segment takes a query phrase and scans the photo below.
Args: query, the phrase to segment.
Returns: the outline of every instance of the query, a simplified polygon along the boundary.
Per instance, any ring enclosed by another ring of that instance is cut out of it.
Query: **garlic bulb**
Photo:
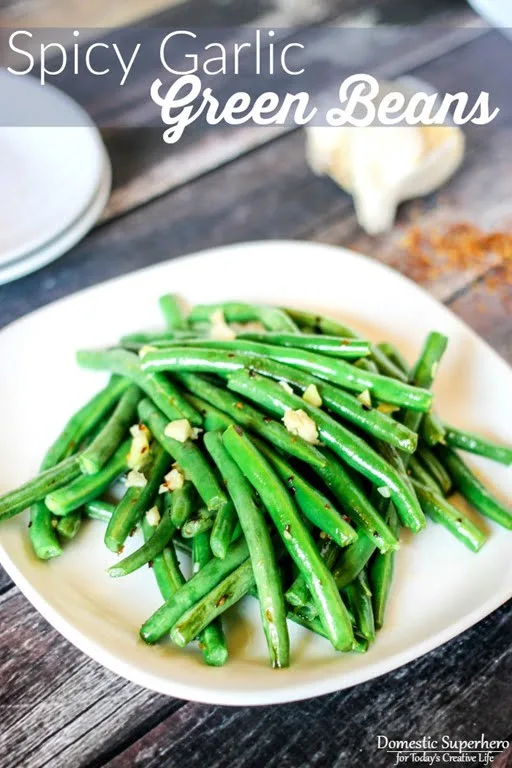
[[[376,125],[368,127],[310,127],[306,129],[307,141],[307,159],[314,173],[328,175],[342,188],[353,196],[357,218],[362,228],[370,235],[376,235],[392,228],[399,202],[431,193],[449,179],[460,165],[464,154],[464,136],[460,128],[453,125],[431,126],[388,126]],[[401,91],[406,97],[412,95],[411,83],[384,84],[383,92]],[[421,90],[425,90],[425,85],[421,83]]]

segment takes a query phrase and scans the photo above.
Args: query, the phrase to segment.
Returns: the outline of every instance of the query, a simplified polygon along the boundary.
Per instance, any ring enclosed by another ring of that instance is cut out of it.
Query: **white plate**
[[[11,113],[17,114],[18,123],[11,127],[4,124],[0,129],[0,203],[2,226],[0,230],[0,266],[7,264],[45,245],[58,236],[88,209],[97,193],[103,171],[104,159],[104,148],[99,132],[83,109],[65,94],[46,84],[43,89],[33,78],[13,76],[0,69],[0,113],[12,121]],[[36,125],[33,121],[37,117],[42,125]],[[24,114],[29,108],[34,112]]]
[[[386,267],[348,250],[298,242],[264,242],[223,248],[149,268],[67,298],[18,321],[0,333],[0,358],[8,362],[9,374],[0,381],[2,432],[10,438],[1,442],[0,490],[6,490],[34,475],[46,447],[68,416],[103,383],[103,376],[78,370],[73,359],[76,347],[106,344],[132,329],[158,326],[157,297],[166,290],[178,291],[192,302],[233,299],[281,302],[324,310],[353,322],[376,339],[396,340],[412,359],[432,327],[450,335],[450,346],[435,389],[441,413],[463,427],[483,428],[488,434],[512,443],[512,427],[509,416],[512,373],[504,361],[457,318],[417,286]],[[206,668],[195,647],[182,651],[167,644],[147,648],[137,637],[138,626],[161,603],[150,569],[114,581],[103,571],[116,558],[103,547],[101,523],[88,524],[59,560],[39,563],[31,554],[26,530],[27,518],[22,516],[0,525],[0,560],[34,606],[69,640],[102,664],[134,682],[172,696],[217,704],[252,705],[284,702],[318,695],[348,687],[396,668],[459,634],[512,596],[512,535],[491,524],[491,539],[478,556],[469,552],[443,529],[431,524],[417,538],[408,537],[397,558],[397,570],[386,627],[379,633],[375,646],[365,655],[337,655],[324,640],[292,626],[292,667],[277,672],[269,668],[254,601],[247,600],[237,621],[227,618],[230,661],[223,669]],[[485,477],[505,497],[512,496],[512,473],[487,461],[471,462],[484,470]]]
[[[69,250],[87,234],[102,214],[110,195],[112,176],[111,163],[105,150],[103,156],[104,162],[99,185],[95,195],[87,209],[81,213],[77,220],[55,238],[41,247],[0,268],[0,285],[13,281],[40,269],[61,256]]]

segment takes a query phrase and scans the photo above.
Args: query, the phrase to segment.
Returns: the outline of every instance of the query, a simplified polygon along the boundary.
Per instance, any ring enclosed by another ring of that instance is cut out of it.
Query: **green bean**
[[[254,584],[254,576],[250,561],[248,560],[227,576],[207,594],[181,615],[171,630],[171,638],[176,645],[183,647],[190,642],[213,621],[229,608],[240,600]]]
[[[128,430],[135,420],[137,412],[137,406],[142,394],[140,389],[135,385],[131,385],[123,394],[109,419],[94,439],[81,454],[80,459],[81,471],[86,474],[95,474],[102,468],[115,452],[125,437]]]
[[[268,460],[276,473],[284,483],[293,497],[298,508],[307,519],[331,538],[341,547],[347,546],[357,538],[356,532],[332,505],[326,497],[309,483],[281,457],[263,443],[254,441],[259,450]]]
[[[184,525],[191,516],[193,512],[195,497],[195,490],[193,484],[186,480],[182,487],[175,490],[170,494],[171,498],[171,518],[175,527],[179,529]]]
[[[353,641],[352,628],[343,603],[336,588],[331,575],[321,558],[310,534],[303,524],[297,511],[288,493],[269,465],[240,427],[233,425],[226,430],[223,437],[224,444],[243,473],[259,494],[262,501],[271,516],[284,544],[299,570],[305,577],[309,588],[315,600],[320,617],[334,647],[340,650],[350,648]]]
[[[168,330],[173,331],[187,329],[187,322],[184,316],[178,297],[173,294],[164,294],[158,299],[159,307]]]
[[[331,335],[356,339],[362,338],[351,328],[340,323],[332,318],[304,311],[285,308],[286,313],[300,326],[308,328],[310,331],[326,335]],[[371,354],[373,359],[377,364],[380,371],[387,376],[406,382],[407,378],[398,366],[376,345],[371,344]]]
[[[119,399],[129,387],[130,381],[113,375],[108,384],[69,419],[61,433],[46,453],[41,466],[41,471],[50,468],[75,452],[84,438],[88,436],[101,421],[114,407]]]
[[[160,592],[164,600],[170,600],[177,590],[185,583],[185,579],[181,571],[172,541],[171,540],[161,552],[154,556],[152,563],[153,572]],[[148,542],[154,534],[156,528],[149,523],[144,515],[141,521],[141,525],[145,542]]]
[[[140,634],[144,641],[151,644],[156,642],[171,629],[181,616],[219,584],[229,574],[245,561],[247,561],[252,572],[249,559],[249,552],[245,540],[238,540],[230,549],[225,559],[214,558],[178,590],[173,597],[160,607],[141,627]]]
[[[171,500],[166,498],[164,502],[163,512],[159,523],[154,528],[153,533],[149,539],[138,549],[106,570],[110,577],[121,577],[129,574],[140,568],[154,559],[167,545],[172,538],[176,529],[171,518]]]
[[[420,432],[423,439],[428,446],[432,447],[440,443],[443,444],[446,442],[446,432],[440,419],[436,413],[432,412],[428,414],[425,414],[421,425]]]
[[[237,512],[232,502],[228,500],[228,503],[219,510],[215,518],[211,532],[210,541],[210,545],[213,553],[216,557],[223,558],[226,556],[228,549],[233,538],[233,536],[238,520]]]
[[[171,420],[186,418],[194,425],[201,426],[201,417],[194,408],[190,405],[172,382],[162,374],[155,374],[141,369],[141,363],[138,356],[124,349],[111,349],[107,350],[82,350],[77,353],[77,362],[83,367],[95,370],[109,370],[124,376],[137,384],[164,414]]]
[[[354,365],[358,368],[364,371],[377,374],[379,373],[379,369],[373,360],[363,357],[355,362]]]
[[[450,474],[454,485],[467,500],[476,507],[481,514],[493,520],[507,529],[512,529],[512,511],[492,494],[481,482],[455,451],[446,446],[438,446],[438,454]]]
[[[446,442],[448,446],[462,450],[485,457],[508,466],[512,465],[512,448],[507,446],[501,445],[480,435],[445,424],[444,427],[446,431]]]
[[[213,373],[234,371],[244,366],[244,357],[238,358],[236,352],[245,352],[254,356],[270,358],[307,372],[349,390],[360,393],[368,390],[379,400],[419,411],[428,411],[432,403],[432,394],[426,390],[375,373],[362,371],[348,362],[312,352],[236,339],[232,341],[222,341],[210,340],[202,341],[199,347],[193,342],[147,352],[142,359],[142,370],[147,371],[196,371]],[[221,350],[232,351],[232,355],[212,355],[212,351]]]
[[[285,596],[288,603],[297,607],[302,607],[306,605],[311,598],[311,594],[309,590],[305,579],[303,575],[299,574],[286,592]],[[331,571],[339,555],[340,549],[335,542],[328,538],[321,539],[321,536],[317,542],[317,547],[322,558],[327,568]]]
[[[189,393],[185,393],[185,398],[201,413],[203,420],[203,425],[205,432],[214,431],[220,429],[225,429],[234,422],[230,417],[204,400]]]
[[[446,495],[450,492],[452,485],[451,477],[443,465],[431,449],[425,446],[421,446],[417,454],[418,457],[440,488],[443,494]]]
[[[399,548],[398,542],[381,516],[360,486],[356,478],[352,477],[348,472],[329,451],[324,451],[328,465],[323,470],[317,470],[317,473],[334,496],[342,505],[353,521],[364,530],[380,551],[385,552]]]
[[[371,644],[375,639],[375,625],[372,601],[372,595],[367,576],[366,571],[363,569],[353,582],[345,587],[344,591],[344,595],[346,595],[348,604],[354,614],[356,631]]]
[[[37,476],[16,489],[5,494],[0,499],[0,520],[6,519],[15,516],[35,503],[43,499],[50,493],[73,481],[80,473],[78,456],[71,456],[53,467],[42,472]]]
[[[178,463],[187,477],[193,484],[209,510],[217,510],[227,503],[227,499],[218,482],[212,469],[209,465],[198,446],[192,440],[188,440],[183,443],[165,435],[165,429],[168,423],[162,413],[148,400],[144,400],[139,403],[139,415],[141,419],[148,427],[156,439],[162,446]]]
[[[56,528],[57,532],[66,539],[71,539],[75,537],[80,529],[82,521],[82,517],[80,509],[68,515],[59,519]]]
[[[408,472],[411,476],[424,486],[430,489],[436,493],[442,495],[442,491],[437,482],[430,473],[424,466],[415,456],[411,456],[409,463]]]
[[[202,630],[197,639],[204,658],[207,664],[211,666],[221,666],[225,664],[228,658],[228,652],[220,618],[216,618]],[[212,558],[212,553],[207,534],[203,533],[197,535],[192,542],[192,550],[193,569],[196,573],[207,564]]]
[[[385,613],[393,578],[395,559],[395,553],[391,551],[384,554],[376,552],[368,567],[368,573],[370,581],[372,595],[373,611],[376,629],[381,629],[384,624]],[[387,522],[394,535],[398,538],[399,534],[399,521],[393,504],[387,504],[389,508]]]
[[[181,528],[181,533],[184,538],[192,538],[211,529],[213,527],[215,519],[215,513],[207,509],[203,508],[196,511]]]
[[[226,302],[220,304],[196,305],[192,310],[189,316],[189,323],[194,324],[199,323],[210,322],[212,314],[217,311],[221,310],[226,321],[243,323],[254,321],[260,321],[268,331],[282,331],[295,332],[299,329],[287,313],[276,307],[235,302]]]
[[[208,432],[204,439],[205,445],[226,483],[246,539],[257,589],[262,623],[266,638],[271,662],[274,667],[289,666],[289,642],[281,581],[274,551],[263,513],[255,503],[251,487],[236,463],[225,448],[220,432]]]
[[[85,513],[88,518],[98,520],[107,523],[109,522],[115,509],[115,505],[109,502],[95,499],[85,505]]]
[[[442,525],[473,552],[478,552],[487,539],[487,535],[458,509],[452,505],[440,494],[413,480],[416,491],[421,504],[427,515],[437,523]]]
[[[408,378],[409,374],[409,364],[398,348],[389,342],[383,342],[376,345],[379,350]]]
[[[330,356],[346,359],[357,359],[370,354],[370,344],[364,340],[342,338],[335,336],[320,336],[313,334],[305,334],[274,332],[259,333],[255,332],[242,332],[237,334],[237,339],[253,341],[280,346],[309,350]]]
[[[151,345],[157,345],[161,344],[165,345],[178,339],[187,339],[198,338],[198,333],[191,331],[167,330],[165,331],[141,331],[135,332],[121,336],[120,341],[120,345],[135,350],[140,350],[142,346]]]
[[[169,466],[169,457],[158,443],[151,445],[147,464],[144,468],[144,474],[147,481],[144,487],[129,487],[125,494],[116,507],[107,527],[104,539],[106,547],[114,552],[121,551],[128,536],[146,511],[153,505],[158,489]]]
[[[275,383],[257,376],[252,376],[246,371],[238,371],[231,375],[228,381],[228,387],[256,401],[272,412],[284,415],[287,410],[303,409],[314,421],[318,429],[320,437],[339,457],[353,468],[368,478],[375,486],[387,488],[391,497],[395,503],[403,524],[417,532],[425,525],[424,516],[414,494],[407,483],[399,473],[389,465],[371,448],[363,440],[352,433],[321,410],[305,402],[296,396],[285,391]]]
[[[401,450],[408,452],[415,452],[417,444],[417,435],[389,416],[376,409],[367,410],[358,398],[332,385],[309,374],[286,365],[262,358],[252,358],[246,363],[246,367],[270,378],[285,382],[304,391],[312,384],[316,386],[324,405],[332,412],[357,426],[364,431],[390,443]]]
[[[429,389],[432,385],[440,362],[446,349],[448,341],[447,337],[437,332],[431,332],[428,336],[418,359],[410,375],[410,381],[412,385],[425,389]],[[404,425],[417,433],[421,427],[422,417],[417,411],[409,410],[405,413],[403,421]]]
[[[45,560],[62,555],[62,548],[58,539],[53,523],[54,517],[43,501],[38,501],[31,505],[30,513],[29,534],[33,550],[38,559]]]
[[[63,487],[48,493],[45,498],[45,502],[50,511],[59,516],[65,516],[76,509],[102,493],[127,469],[127,458],[130,448],[130,441],[128,440],[119,446],[114,454],[103,468],[94,475],[82,475]]]
[[[359,575],[370,559],[376,548],[374,543],[361,528],[359,531],[359,537],[357,541],[342,551],[338,561],[333,571],[333,575],[337,588],[341,590],[354,580]]]
[[[290,435],[283,425],[270,419],[247,403],[242,401],[231,393],[196,375],[186,374],[179,374],[178,378],[190,391],[210,402],[215,406],[226,413],[237,423],[262,437],[285,452],[294,456],[313,466],[325,464],[325,460],[316,448],[301,438]]]

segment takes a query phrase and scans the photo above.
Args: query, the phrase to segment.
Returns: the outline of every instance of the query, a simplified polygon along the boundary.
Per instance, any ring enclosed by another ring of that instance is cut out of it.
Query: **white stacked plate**
[[[88,232],[100,216],[109,197],[111,184],[111,165],[99,132],[83,109],[63,93],[48,85],[43,88],[34,80],[26,76],[17,77],[0,70],[0,116],[10,115],[10,125],[0,127],[0,215],[2,223],[0,230],[0,284],[9,282],[41,268],[66,252]],[[32,117],[42,123],[40,127],[30,123]],[[20,103],[25,111],[19,110]]]

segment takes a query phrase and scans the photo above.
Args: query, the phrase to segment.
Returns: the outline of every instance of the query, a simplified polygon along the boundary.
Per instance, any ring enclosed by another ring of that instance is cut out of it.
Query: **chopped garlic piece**
[[[154,351],[156,351],[157,348],[153,346],[149,345],[144,345],[139,349],[138,354],[138,356],[142,358],[148,353]]]
[[[390,489],[386,486],[382,486],[384,487],[378,487],[377,490],[384,498],[390,498],[391,494]]]
[[[177,468],[173,468],[164,478],[164,483],[169,491],[173,491],[179,489],[183,487],[185,478],[183,473]]]
[[[165,435],[182,443],[186,442],[187,439],[198,439],[190,423],[187,419],[179,419],[170,422],[166,425],[164,432]]]
[[[283,380],[279,380],[279,384],[282,388],[285,391],[289,394],[294,394],[292,387],[285,381]]]
[[[132,436],[132,440],[127,460],[127,464],[130,469],[141,470],[148,455],[151,434],[145,425],[141,424],[135,424],[130,429],[130,433]]]
[[[381,403],[377,406],[377,410],[385,414],[391,414],[395,412],[400,410],[399,406],[387,403]]]
[[[192,432],[191,439],[193,440],[197,440],[199,436],[204,430],[201,428],[196,427],[192,427]]]
[[[144,474],[136,469],[132,469],[127,475],[126,484],[129,487],[143,487],[147,485],[147,480]]]
[[[306,412],[301,409],[294,410],[287,409],[282,420],[287,430],[292,434],[301,437],[310,444],[314,444],[318,443],[318,431],[315,422],[310,418]]]
[[[313,406],[318,407],[322,407],[322,399],[318,390],[317,386],[314,384],[310,384],[305,391],[302,396],[303,400]]]
[[[147,522],[150,526],[155,527],[159,524],[161,517],[158,508],[154,506],[147,511],[145,516]]]
[[[363,405],[364,406],[370,409],[372,408],[372,404],[370,390],[366,389],[357,396],[357,398]]]
[[[236,332],[226,323],[223,312],[220,309],[213,312],[210,316],[211,325],[210,332],[210,338],[219,341],[228,341],[236,338]]]

